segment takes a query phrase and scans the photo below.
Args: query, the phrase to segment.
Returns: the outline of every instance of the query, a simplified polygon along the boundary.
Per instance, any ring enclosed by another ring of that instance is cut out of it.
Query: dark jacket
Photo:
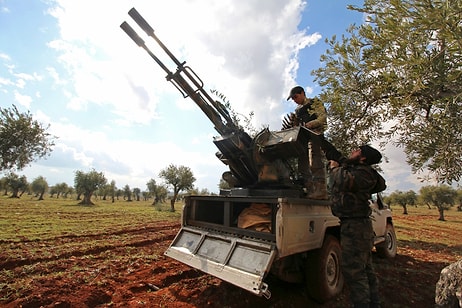
[[[332,201],[332,213],[339,218],[360,218],[371,216],[371,209],[369,205],[369,201],[373,192],[384,190],[387,186],[377,188],[377,183],[380,183],[379,179],[380,175],[369,165],[361,163],[356,163],[350,162],[331,144],[327,140],[323,139],[321,143],[321,147],[326,155],[326,159],[336,161],[341,165],[330,170],[330,185]]]

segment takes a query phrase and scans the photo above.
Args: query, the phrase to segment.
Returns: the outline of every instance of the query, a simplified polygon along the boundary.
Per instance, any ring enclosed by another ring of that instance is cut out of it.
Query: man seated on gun
[[[330,182],[332,205],[332,213],[340,219],[340,239],[342,251],[341,265],[345,280],[350,289],[350,298],[353,303],[354,307],[380,307],[378,287],[378,281],[372,263],[372,250],[374,238],[374,233],[370,216],[372,211],[369,205],[372,193],[383,191],[386,187],[385,181],[371,165],[379,163],[382,157],[379,151],[367,145],[362,146],[352,151],[347,159],[330,143],[322,137],[321,147],[330,163]]]
[[[299,171],[304,179],[304,184],[308,192],[307,197],[313,199],[328,199],[326,181],[325,166],[319,143],[319,138],[313,134],[308,144],[307,155],[307,160],[303,159],[299,159]],[[291,115],[291,122],[290,126],[302,125],[316,133],[322,135],[327,127],[327,115],[325,107],[319,99],[315,99],[307,98],[303,87],[297,86],[292,88],[287,99],[292,99],[298,105],[295,110],[295,113]]]

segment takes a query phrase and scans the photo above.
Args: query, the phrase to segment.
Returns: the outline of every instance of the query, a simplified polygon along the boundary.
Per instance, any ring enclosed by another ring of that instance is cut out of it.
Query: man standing
[[[379,151],[367,145],[362,146],[352,152],[348,158],[344,157],[335,147],[326,140],[322,139],[321,146],[330,162],[330,181],[332,204],[332,213],[340,219],[340,239],[342,250],[342,269],[345,279],[350,289],[350,298],[356,308],[369,307],[380,307],[380,302],[378,288],[378,281],[372,263],[372,250],[374,238],[374,233],[370,216],[371,212],[369,201],[372,193],[381,191],[386,188],[385,181],[371,165],[379,163],[382,157]]]
[[[317,136],[312,134],[308,146],[308,151],[307,160],[299,160],[299,170],[305,178],[305,186],[308,190],[308,198],[317,199],[328,199],[327,193],[325,167],[321,153],[320,144],[320,140]],[[287,99],[292,99],[298,105],[295,110],[295,117],[297,124],[300,124],[311,130],[317,134],[322,135],[327,127],[327,115],[325,107],[319,99],[313,99],[307,98],[304,89],[300,85],[292,88]]]

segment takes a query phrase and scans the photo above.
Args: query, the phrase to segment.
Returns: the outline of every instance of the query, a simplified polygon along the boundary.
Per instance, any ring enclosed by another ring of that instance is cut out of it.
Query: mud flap
[[[230,283],[247,290],[259,296],[270,298],[271,294],[266,283],[263,282],[263,278],[268,273],[276,253],[275,244],[257,241],[252,241],[234,237],[230,235],[217,234],[207,231],[184,227],[179,232],[169,248],[166,250],[165,255],[177,260],[192,267],[219,278]]]

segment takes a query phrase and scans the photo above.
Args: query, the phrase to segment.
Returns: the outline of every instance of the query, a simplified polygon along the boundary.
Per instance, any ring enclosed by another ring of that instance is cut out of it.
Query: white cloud
[[[0,59],[4,60],[5,61],[10,61],[11,59],[11,58],[8,54],[2,53],[0,51]]]
[[[14,84],[11,80],[6,78],[0,77],[0,85],[7,86],[14,85]]]
[[[32,101],[32,99],[31,97],[27,95],[23,95],[16,91],[14,91],[14,93],[15,101],[19,103],[21,105],[27,108],[28,110],[30,107],[30,105]]]
[[[66,80],[65,80],[61,78],[59,72],[55,69],[57,68],[51,67],[47,67],[46,70],[50,76],[51,76],[53,80],[56,85],[64,85],[67,83]]]
[[[293,83],[296,66],[292,64],[299,50],[317,42],[320,34],[309,35],[296,29],[304,3],[297,1],[284,2],[268,0],[263,7],[259,1],[175,1],[119,1],[115,3],[107,1],[80,1],[76,3],[65,1],[56,1],[60,6],[50,11],[57,18],[61,33],[61,38],[49,44],[61,53],[60,60],[67,68],[75,88],[73,93],[80,99],[73,99],[69,105],[74,110],[84,109],[87,103],[107,104],[112,111],[120,117],[119,121],[126,123],[134,122],[147,123],[158,116],[156,111],[160,96],[173,91],[163,78],[165,74],[145,52],[134,44],[118,26],[126,19],[173,72],[176,68],[154,42],[143,33],[126,13],[133,5],[149,21],[159,36],[181,61],[185,59],[206,82],[208,89],[216,88],[227,96],[235,109],[245,114],[254,110],[257,123],[279,126],[279,118],[267,113],[268,107],[276,114],[280,114],[283,107],[279,100]],[[101,15],[105,17],[102,23]]]

